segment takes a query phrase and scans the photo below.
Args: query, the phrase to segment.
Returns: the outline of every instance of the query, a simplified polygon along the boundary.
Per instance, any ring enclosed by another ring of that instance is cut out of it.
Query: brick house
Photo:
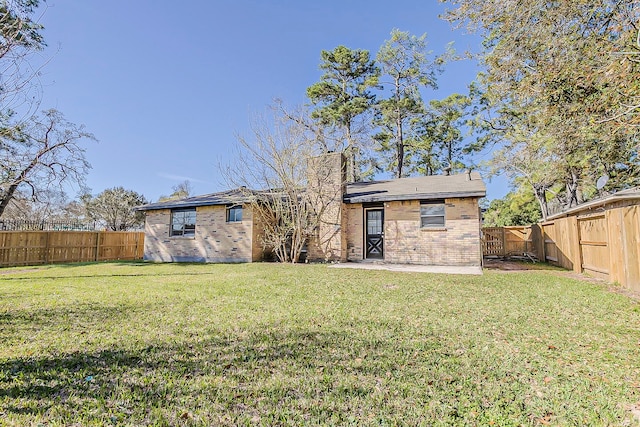
[[[159,262],[251,262],[261,260],[263,253],[260,241],[260,234],[262,230],[258,221],[254,221],[251,208],[245,193],[238,190],[234,190],[175,200],[148,204],[137,208],[145,212],[145,226],[144,259]]]
[[[332,172],[322,178],[324,184],[321,191],[336,194],[323,211],[320,225],[308,245],[308,260],[315,261],[361,262],[365,261],[433,265],[481,266],[482,261],[479,199],[487,193],[479,173],[417,177],[381,181],[346,183],[345,177],[344,156],[338,153],[331,153],[316,159]],[[263,252],[260,235],[262,228],[252,213],[249,201],[240,191],[236,190],[172,201],[149,204],[138,208],[146,212],[144,259],[154,261],[250,262],[262,259]],[[310,177],[309,191],[317,191]]]

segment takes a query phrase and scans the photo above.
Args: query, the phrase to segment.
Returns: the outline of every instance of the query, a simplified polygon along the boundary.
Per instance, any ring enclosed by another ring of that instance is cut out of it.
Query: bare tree
[[[325,151],[320,131],[309,127],[310,120],[303,120],[299,115],[286,112],[282,108],[272,109],[272,117],[256,117],[251,124],[251,139],[239,136],[235,164],[222,169],[228,183],[241,189],[250,200],[254,223],[262,229],[262,243],[265,249],[271,249],[280,262],[297,262],[307,242],[320,227],[325,209],[336,194],[323,190],[324,183],[329,181],[323,174],[330,173],[321,161],[311,161]],[[316,191],[310,191],[310,176],[314,183],[312,187]]]
[[[17,192],[8,205],[5,210],[2,217],[3,220],[27,221],[35,222],[58,221],[64,221],[68,219],[76,220],[79,216],[71,217],[71,213],[66,209],[71,206],[73,202],[69,202],[66,194],[58,189],[50,189],[40,193],[38,200],[34,200],[21,192]]]
[[[83,126],[79,126],[67,121],[59,111],[51,109],[38,116],[34,116],[27,122],[14,128],[0,137],[0,218],[9,203],[16,195],[19,190],[33,200],[38,200],[41,193],[55,186],[61,188],[64,184],[75,183],[84,186],[84,178],[90,166],[86,160],[81,142],[85,140],[95,140],[93,135],[85,131]]]
[[[39,203],[43,206],[50,195],[63,190],[64,185],[73,182],[83,185],[83,180],[89,166],[84,156],[84,149],[79,145],[83,139],[96,139],[82,127],[66,121],[61,113],[52,109],[37,115],[40,103],[41,87],[38,77],[43,63],[33,55],[46,45],[41,34],[42,27],[34,15],[41,0],[5,0],[0,2],[0,217],[11,201],[18,196],[31,203]]]
[[[10,127],[9,122],[14,121],[18,110],[21,117],[28,117],[38,109],[41,91],[41,87],[38,78],[41,68],[44,64],[33,60],[34,54],[42,49],[46,45],[40,32],[43,27],[38,22],[33,20],[32,16],[41,1],[37,0],[5,0],[0,3],[0,74],[2,78],[0,82],[0,121],[3,133]]]

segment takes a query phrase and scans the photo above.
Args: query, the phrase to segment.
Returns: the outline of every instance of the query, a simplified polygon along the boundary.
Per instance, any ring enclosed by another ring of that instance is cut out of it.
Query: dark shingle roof
[[[168,209],[184,208],[200,206],[225,205],[246,203],[250,201],[251,195],[256,193],[255,191],[246,189],[234,189],[220,192],[174,200],[152,203],[137,207],[136,210],[143,211],[151,210]]]
[[[392,180],[352,183],[346,185],[346,191],[343,197],[344,203],[357,203],[378,202],[400,200],[416,200],[441,199],[455,197],[484,197],[486,193],[486,188],[478,172],[472,172],[470,177],[466,174],[428,176],[396,179]],[[152,203],[135,208],[140,211],[184,208],[200,206],[225,205],[247,203],[257,196],[264,195],[273,196],[273,191],[258,191],[241,188],[232,190],[175,200]]]
[[[418,200],[441,199],[455,197],[484,197],[486,193],[486,188],[479,173],[473,171],[469,177],[466,173],[447,176],[441,175],[405,178],[383,181],[361,182],[346,185],[346,192],[343,198],[346,203],[360,203],[407,200]]]

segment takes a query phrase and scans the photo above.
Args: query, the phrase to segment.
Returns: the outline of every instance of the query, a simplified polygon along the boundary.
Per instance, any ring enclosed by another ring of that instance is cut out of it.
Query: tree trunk
[[[578,174],[573,170],[572,170],[568,179],[566,183],[566,189],[567,195],[566,208],[570,208],[577,205],[579,201],[578,200]]]
[[[397,159],[398,165],[397,169],[396,178],[401,178],[403,173],[404,150],[404,147],[402,143],[403,142],[399,142],[397,146]]]
[[[13,197],[17,189],[18,184],[13,184],[8,187],[8,188],[6,192],[4,193],[3,197],[0,201],[0,217],[2,217],[4,211],[8,205],[8,204]]]
[[[398,161],[397,169],[397,173],[396,178],[402,178],[403,174],[404,152],[404,147],[403,138],[402,131],[403,133],[402,124],[402,119],[399,115],[397,118],[397,133],[396,137],[397,141],[397,163]]]
[[[396,178],[401,178],[403,173],[404,153],[403,137],[402,120],[402,115],[399,107],[399,103],[401,99],[400,86],[398,79],[397,78],[395,83],[396,115],[396,153],[397,161]]]
[[[548,205],[546,197],[546,186],[539,184],[538,185],[534,184],[533,186],[535,197],[539,204],[543,221],[546,221],[548,216]]]
[[[347,148],[345,149],[348,161],[346,178],[348,182],[356,182],[359,177],[357,171],[356,150],[352,141],[351,128],[348,123],[346,127]]]
[[[46,150],[40,152],[36,155],[34,160],[21,172],[18,178],[13,181],[4,194],[2,199],[0,202],[0,217],[1,217],[9,202],[14,196],[18,186],[24,181],[30,172],[36,165],[38,161],[40,156],[48,151]]]
[[[43,149],[42,147],[34,156],[30,163],[21,172],[19,176],[12,183],[4,194],[3,198],[0,202],[0,217],[1,217],[9,202],[14,196],[19,184],[25,181],[32,169],[36,167],[40,161],[41,157],[53,150],[59,145],[55,144],[50,147],[48,136],[54,126],[52,122],[46,132],[45,144]]]

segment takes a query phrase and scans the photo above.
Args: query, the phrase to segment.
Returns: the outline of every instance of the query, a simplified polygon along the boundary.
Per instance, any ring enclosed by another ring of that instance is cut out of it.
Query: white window
[[[420,213],[421,228],[441,228],[445,226],[445,206],[444,201],[425,201],[421,202]]]
[[[238,205],[234,206],[232,206],[227,208],[227,222],[241,222],[242,220],[242,206]]]

